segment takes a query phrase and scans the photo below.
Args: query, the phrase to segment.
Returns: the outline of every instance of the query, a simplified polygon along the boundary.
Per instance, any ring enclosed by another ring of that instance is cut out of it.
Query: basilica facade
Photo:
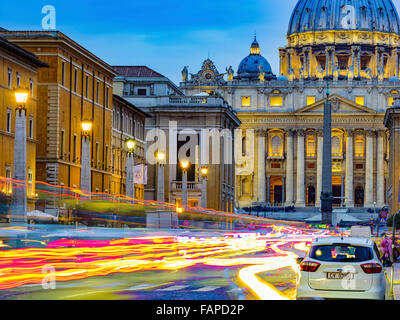
[[[299,0],[289,22],[286,46],[278,50],[280,58],[279,74],[275,76],[268,61],[262,56],[260,46],[256,38],[251,45],[249,55],[241,61],[236,73],[231,66],[225,68],[226,72],[221,73],[210,59],[205,60],[200,71],[190,75],[186,66],[182,72],[183,78],[180,87],[187,95],[206,94],[223,96],[236,112],[242,124],[241,144],[235,144],[235,154],[242,154],[242,161],[236,162],[236,203],[240,208],[256,203],[302,207],[320,207],[322,171],[323,116],[324,103],[328,98],[332,104],[332,135],[326,138],[332,139],[332,180],[335,206],[356,207],[381,207],[387,204],[392,188],[389,184],[388,173],[389,150],[388,133],[383,123],[386,110],[400,94],[399,90],[400,20],[392,0]],[[246,132],[254,132],[254,139]]]

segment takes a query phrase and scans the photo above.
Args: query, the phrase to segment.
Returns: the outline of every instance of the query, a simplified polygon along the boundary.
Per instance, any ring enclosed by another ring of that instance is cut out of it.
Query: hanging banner
[[[147,166],[143,165],[145,164],[140,164],[133,167],[134,182],[135,184],[146,185],[147,183]]]

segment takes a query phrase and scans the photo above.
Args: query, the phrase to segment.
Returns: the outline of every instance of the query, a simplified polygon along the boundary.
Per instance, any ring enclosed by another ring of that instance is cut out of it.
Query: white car
[[[297,282],[297,299],[313,299],[317,298],[332,299],[382,299],[389,298],[389,290],[388,277],[380,259],[380,255],[377,247],[374,241],[369,238],[353,237],[329,237],[327,238],[316,238],[311,244],[310,249],[307,253],[304,259],[300,258],[297,260],[300,265],[300,272]]]

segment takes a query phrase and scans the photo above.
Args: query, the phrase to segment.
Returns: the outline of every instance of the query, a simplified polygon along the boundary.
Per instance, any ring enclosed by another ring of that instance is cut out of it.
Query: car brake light
[[[300,267],[301,271],[310,272],[315,272],[318,268],[320,265],[319,263],[315,262],[307,261],[303,261],[300,265]]]
[[[382,266],[380,264],[376,263],[369,263],[365,264],[362,264],[361,267],[365,273],[370,274],[381,273],[382,269]]]

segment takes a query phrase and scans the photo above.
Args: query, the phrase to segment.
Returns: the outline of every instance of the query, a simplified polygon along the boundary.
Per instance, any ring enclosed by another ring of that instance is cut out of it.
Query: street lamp
[[[81,161],[80,184],[80,190],[85,191],[91,192],[91,170],[90,157],[91,159],[90,150],[90,139],[93,123],[89,120],[83,120],[81,123],[82,132],[81,155]]]
[[[157,165],[157,195],[156,200],[161,202],[165,202],[164,183],[164,161],[166,156],[164,152],[159,151],[156,153]]]
[[[190,164],[188,160],[182,160],[180,163],[182,170],[182,205],[188,205],[188,195],[187,176],[187,170]]]
[[[134,198],[135,194],[134,181],[134,174],[133,170],[134,166],[134,150],[136,143],[133,139],[128,139],[126,142],[127,151],[126,170],[126,195],[127,197]]]
[[[202,169],[201,167],[202,181],[202,188],[201,203],[201,207],[206,208],[207,208],[207,181],[208,169],[207,167],[203,167]]]
[[[15,99],[17,104],[15,124],[14,147],[14,152],[13,175],[14,181],[24,181],[26,184],[27,176],[27,159],[26,126],[26,104],[29,94],[29,89],[18,88],[14,90]],[[27,191],[15,185],[13,188],[12,199],[11,222],[21,222],[26,223],[27,217],[26,215],[27,211]]]

